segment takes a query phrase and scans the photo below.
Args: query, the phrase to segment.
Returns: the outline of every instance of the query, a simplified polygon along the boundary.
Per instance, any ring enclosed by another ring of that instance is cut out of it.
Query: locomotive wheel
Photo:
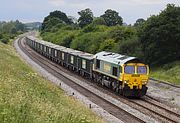
[[[117,87],[115,82],[112,82],[111,87],[112,88],[115,93],[117,88]]]
[[[100,82],[102,87],[106,86],[105,85],[102,79]]]

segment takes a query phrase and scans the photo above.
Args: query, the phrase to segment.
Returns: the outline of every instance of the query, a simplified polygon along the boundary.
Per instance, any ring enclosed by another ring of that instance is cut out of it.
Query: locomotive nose
[[[125,85],[126,83],[130,88],[131,89],[141,89],[142,87],[142,81],[140,77],[132,77],[128,79],[125,81]]]

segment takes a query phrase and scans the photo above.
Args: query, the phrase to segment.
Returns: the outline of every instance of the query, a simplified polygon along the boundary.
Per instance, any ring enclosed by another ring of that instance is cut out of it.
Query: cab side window
[[[116,76],[117,76],[117,67],[113,67],[113,75]]]
[[[99,69],[100,67],[100,60],[96,60],[96,68]]]
[[[119,72],[122,73],[122,67],[120,65],[119,70]]]

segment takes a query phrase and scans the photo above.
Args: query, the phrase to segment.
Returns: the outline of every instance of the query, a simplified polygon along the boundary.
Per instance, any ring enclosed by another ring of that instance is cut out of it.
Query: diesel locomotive
[[[131,57],[124,55],[122,55],[115,53],[103,51],[96,54],[95,55],[65,47],[53,44],[49,42],[44,41],[31,36],[26,36],[26,44],[40,54],[68,69],[78,73],[80,75],[90,79],[100,84],[109,88],[113,89],[115,92],[127,97],[141,97],[145,95],[147,91],[147,85],[149,78],[149,68],[147,64],[145,64],[135,57]]]

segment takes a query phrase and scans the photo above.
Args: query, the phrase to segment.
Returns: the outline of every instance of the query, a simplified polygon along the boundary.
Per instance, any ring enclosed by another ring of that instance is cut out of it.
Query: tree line
[[[6,22],[4,21],[0,22],[0,41],[6,44],[8,43],[10,39],[12,39],[16,36],[24,32],[25,30],[25,25],[20,22],[17,20],[15,21]]]
[[[44,39],[54,43],[75,49],[91,53],[96,53],[103,50],[108,51],[116,52],[122,54],[139,57],[141,59],[145,62],[153,66],[154,65],[165,64],[176,60],[180,60],[180,7],[173,4],[168,4],[166,8],[157,15],[153,15],[145,20],[141,18],[137,20],[134,25],[127,25],[123,24],[123,18],[114,10],[109,9],[104,12],[100,17],[94,17],[93,12],[88,8],[84,10],[79,11],[78,13],[80,17],[77,19],[71,16],[67,16],[65,12],[57,11],[52,12],[43,20],[41,31],[41,35]]]

